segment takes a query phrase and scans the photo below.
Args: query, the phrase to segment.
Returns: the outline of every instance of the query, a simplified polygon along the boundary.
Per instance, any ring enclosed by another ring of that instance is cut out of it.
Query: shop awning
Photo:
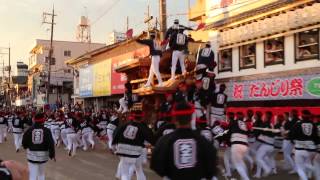
[[[139,67],[140,65],[140,59],[136,59],[138,58],[134,59],[128,59],[121,62],[121,64],[119,64],[119,65],[115,70],[116,72],[121,73],[133,68]]]

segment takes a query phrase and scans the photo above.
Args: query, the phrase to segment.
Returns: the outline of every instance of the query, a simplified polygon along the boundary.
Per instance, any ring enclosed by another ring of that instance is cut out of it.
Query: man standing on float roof
[[[172,34],[176,33],[177,32],[179,31],[177,30],[194,30],[191,28],[187,27],[180,24],[179,25],[179,21],[180,20],[176,19],[175,18],[174,23],[167,31],[165,35],[165,38],[166,40],[170,38]]]
[[[163,49],[164,49],[161,44],[159,37],[155,32],[150,32],[150,38],[151,39],[143,40],[138,39],[137,42],[141,44],[143,44],[149,46],[151,58],[151,65],[150,67],[148,79],[146,85],[145,83],[145,87],[150,87],[153,80],[154,74],[157,78],[158,82],[158,86],[162,86],[162,80],[161,75],[159,69],[160,57],[161,59]]]
[[[214,56],[215,56],[213,51],[212,51],[210,42],[207,42],[204,48],[203,48],[199,51],[199,55],[197,57],[196,63],[197,61],[196,68],[196,75],[197,79],[202,79],[206,74],[206,70],[209,68],[214,69],[216,65],[216,63],[214,60]]]
[[[190,28],[186,27],[179,24],[179,20],[176,19],[173,26],[169,28],[167,32],[166,31],[165,41],[169,41],[169,45],[171,50],[173,50],[172,55],[171,77],[170,80],[174,80],[175,78],[176,66],[178,61],[179,61],[182,73],[183,74],[187,73],[186,72],[185,63],[184,64],[185,58],[185,56],[188,52],[188,37],[184,33],[185,30],[193,30]]]

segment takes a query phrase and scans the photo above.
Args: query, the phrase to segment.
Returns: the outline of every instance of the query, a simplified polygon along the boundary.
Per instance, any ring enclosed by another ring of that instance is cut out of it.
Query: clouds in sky
[[[27,62],[29,51],[36,39],[48,39],[47,26],[41,25],[42,13],[44,11],[51,11],[53,3],[57,14],[54,39],[59,40],[75,40],[76,27],[79,21],[81,15],[88,15],[90,20],[93,21],[103,13],[112,4],[117,0],[0,0],[0,20],[1,24],[0,33],[0,46],[5,46],[10,42],[12,49],[12,57],[13,61],[18,60],[23,60]],[[158,0],[119,0],[120,2],[92,27],[92,41],[106,43],[107,35],[113,30],[124,31],[126,26],[126,16],[129,16],[130,24],[131,28],[134,28],[135,33],[139,32],[146,28],[143,21],[147,7],[147,3],[150,1],[151,11],[151,15],[158,16]],[[167,0],[168,5],[168,13],[171,14],[187,12],[187,0]],[[179,17],[170,16],[168,19],[169,26],[175,18],[180,18],[182,22],[186,22],[187,16],[177,16]]]

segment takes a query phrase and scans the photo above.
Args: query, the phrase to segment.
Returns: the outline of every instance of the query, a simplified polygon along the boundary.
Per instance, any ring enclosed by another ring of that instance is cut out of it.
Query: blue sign
[[[93,95],[93,70],[92,66],[88,65],[90,66],[84,68],[80,68],[79,73],[79,95],[82,97],[89,97]]]

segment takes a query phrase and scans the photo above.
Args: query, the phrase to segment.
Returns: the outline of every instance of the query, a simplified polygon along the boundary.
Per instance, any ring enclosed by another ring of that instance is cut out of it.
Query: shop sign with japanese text
[[[277,100],[300,99],[320,99],[320,73],[315,75],[305,75],[289,77],[282,77],[270,79],[263,79],[248,81],[239,81],[241,82],[233,81],[227,83],[227,93],[230,101],[238,101],[271,100]]]

